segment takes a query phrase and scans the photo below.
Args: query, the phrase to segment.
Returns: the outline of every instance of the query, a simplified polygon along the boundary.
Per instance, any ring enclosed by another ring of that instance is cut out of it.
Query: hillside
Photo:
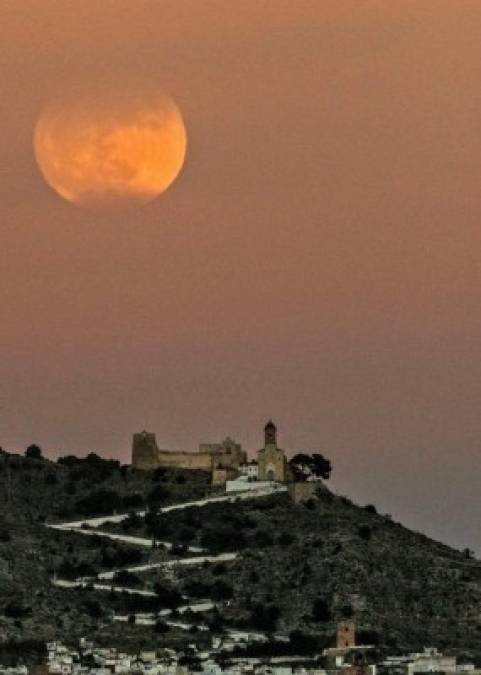
[[[15,647],[7,642],[61,638],[67,640],[94,634],[107,643],[139,646],[176,645],[207,639],[208,632],[197,630],[200,623],[216,632],[237,628],[288,634],[295,630],[314,637],[317,645],[331,642],[338,619],[354,618],[363,642],[392,649],[416,649],[426,645],[477,652],[481,630],[481,564],[464,554],[377,514],[373,507],[362,508],[322,487],[315,498],[303,504],[294,504],[286,493],[258,498],[194,506],[143,517],[137,516],[102,524],[96,537],[89,531],[51,530],[44,522],[64,521],[106,513],[134,511],[149,504],[154,514],[159,507],[201,498],[208,492],[208,476],[202,472],[178,471],[141,472],[92,456],[85,460],[68,459],[58,463],[1,453],[0,464],[0,657]],[[191,628],[187,630],[155,619],[160,608],[176,617],[178,605],[208,599],[218,606],[190,618]],[[92,585],[100,572],[147,564],[153,569],[115,576],[116,583],[132,586],[147,596],[97,590]],[[227,561],[188,565],[175,563],[196,555],[200,548],[212,556],[227,552],[235,553]],[[67,580],[89,577],[88,588],[61,588],[51,585],[53,577]],[[175,549],[134,545],[138,542],[152,537],[176,544]],[[150,627],[133,623],[136,612],[150,612],[154,619]],[[133,617],[124,624],[112,620],[114,614]],[[110,539],[109,534],[132,539],[132,544]],[[169,560],[174,567],[159,566]]]

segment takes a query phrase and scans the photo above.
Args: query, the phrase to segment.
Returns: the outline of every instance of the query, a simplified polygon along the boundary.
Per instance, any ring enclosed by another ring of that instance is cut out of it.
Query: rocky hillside
[[[82,461],[69,457],[58,463],[0,453],[0,656],[12,649],[12,640],[34,650],[40,646],[29,642],[60,637],[64,640],[94,633],[106,642],[139,645],[179,644],[207,638],[204,631],[185,635],[162,626],[148,627],[111,621],[113,614],[133,614],[179,604],[182,598],[214,599],[218,607],[201,618],[215,632],[240,627],[267,633],[299,631],[316,639],[317,645],[332,641],[337,621],[346,617],[356,620],[361,641],[390,649],[417,649],[426,644],[477,653],[481,635],[481,564],[463,553],[407,529],[369,506],[362,508],[322,487],[314,499],[295,505],[286,493],[230,503],[215,503],[152,515],[161,506],[201,498],[209,491],[208,476],[202,472],[174,471],[141,472],[92,456]],[[53,575],[64,578],[93,577],[102,571],[151,562],[173,555],[159,549],[139,548],[109,539],[47,529],[44,522],[136,510],[146,506],[152,511],[147,518],[132,516],[118,524],[104,524],[104,531],[121,532],[132,537],[155,537],[176,544],[178,556],[186,545],[201,547],[211,554],[238,552],[235,560],[171,569],[168,575],[159,568],[126,578],[129,584],[157,592],[155,599],[84,589],[62,590],[51,585]]]
[[[263,500],[220,506],[214,505],[166,514],[164,526],[185,538],[185,531],[196,531],[194,540],[210,546],[212,550],[241,550],[242,554],[236,561],[220,570],[201,569],[184,576],[183,583],[192,590],[198,584],[201,595],[203,586],[221,578],[231,589],[232,600],[224,612],[225,618],[235,624],[285,631],[299,629],[308,633],[333,633],[337,621],[348,617],[355,620],[365,643],[404,648],[420,648],[426,644],[442,647],[478,648],[481,634],[481,564],[462,553],[406,528],[387,517],[377,514],[373,506],[362,508],[324,488],[316,498],[295,506],[286,495],[269,497]]]
[[[126,613],[145,610],[146,604],[136,606],[134,598],[98,593],[91,589],[59,589],[51,585],[53,575],[69,579],[76,575],[88,575],[123,566],[143,563],[151,555],[150,551],[102,539],[48,529],[45,523],[119,511],[124,512],[135,509],[203,497],[208,489],[209,477],[201,472],[183,471],[137,472],[114,461],[105,461],[94,455],[82,460],[70,457],[60,462],[36,459],[0,452],[0,663],[5,663],[19,655],[37,654],[42,651],[44,641],[58,638],[72,643],[81,636],[95,636],[106,644],[131,645],[133,651],[151,645],[156,633],[141,626],[117,624],[111,621],[112,612]],[[173,631],[163,641],[167,644],[185,641],[186,637]]]

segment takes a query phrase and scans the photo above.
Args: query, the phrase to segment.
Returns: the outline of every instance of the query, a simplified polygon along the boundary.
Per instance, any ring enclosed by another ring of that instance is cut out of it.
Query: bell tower
[[[265,447],[272,446],[277,448],[277,440],[276,436],[277,434],[277,430],[275,425],[270,419],[264,428],[265,440]]]

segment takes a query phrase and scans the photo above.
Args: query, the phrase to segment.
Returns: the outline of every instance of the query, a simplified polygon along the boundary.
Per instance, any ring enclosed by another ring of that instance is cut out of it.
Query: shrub
[[[341,614],[343,619],[352,619],[354,615],[354,609],[351,604],[345,604],[341,609]]]
[[[68,579],[75,579],[79,577],[93,577],[97,575],[97,570],[94,566],[87,562],[82,562],[75,564],[68,559],[64,559],[58,568],[58,572],[61,577]]]
[[[245,547],[246,541],[243,533],[238,531],[236,528],[223,526],[218,528],[210,528],[203,531],[201,537],[201,546],[213,552],[220,552],[240,549]]]
[[[154,482],[158,482],[164,479],[164,478],[166,474],[166,469],[163,467],[157,467],[159,468],[155,469],[152,475],[152,481]]]
[[[282,546],[289,546],[294,542],[296,538],[293,534],[286,532],[284,532],[279,535],[278,540],[278,544]]]
[[[214,576],[220,576],[225,574],[226,572],[226,567],[224,563],[217,563],[212,567],[211,572]]]
[[[314,621],[319,622],[326,622],[330,621],[331,617],[331,611],[328,603],[324,599],[320,598],[316,598],[313,604],[312,611],[312,617]]]
[[[156,539],[161,539],[171,536],[172,530],[170,526],[165,520],[162,516],[154,512],[150,511],[145,516],[145,522],[147,530],[150,536],[154,537]]]
[[[211,591],[211,587],[209,584],[199,581],[192,580],[185,583],[183,589],[186,594],[194,598],[209,598]]]
[[[135,513],[131,512],[125,519],[121,521],[121,526],[122,530],[127,531],[134,529],[140,528],[142,526],[143,522],[142,518]]]
[[[4,611],[4,615],[9,618],[18,619],[22,618],[26,616],[31,613],[31,608],[26,606],[21,600],[12,600],[5,606]]]
[[[140,586],[141,582],[140,578],[135,574],[126,570],[121,570],[116,572],[114,576],[114,582],[122,586],[133,587]]]
[[[103,617],[103,610],[102,606],[99,601],[95,600],[86,600],[83,605],[88,615],[93,618],[97,619]]]
[[[121,501],[119,496],[115,491],[107,489],[102,489],[90,493],[90,494],[76,501],[76,510],[83,515],[109,514],[119,508]]]
[[[128,509],[142,508],[144,505],[144,500],[141,494],[135,493],[136,494],[127,495],[122,498],[122,507]]]
[[[187,543],[192,542],[195,537],[196,533],[194,529],[190,527],[186,527],[181,530],[179,534],[179,540],[184,543]]]
[[[164,634],[170,631],[170,627],[168,624],[161,620],[158,620],[155,625],[154,630],[157,634],[158,633]]]
[[[57,476],[54,471],[50,471],[45,474],[45,479],[44,477],[45,484],[49,485],[53,485],[57,484],[58,480],[57,481]]]
[[[280,615],[280,611],[278,607],[274,605],[269,605],[255,604],[252,609],[250,617],[249,624],[253,628],[263,631],[272,632],[276,630],[277,625]]]
[[[289,635],[292,652],[297,655],[313,654],[319,651],[319,643],[318,638],[304,633],[299,630],[294,630]]]
[[[41,448],[37,445],[35,444],[31,444],[33,445],[28,446],[25,451],[25,455],[27,458],[39,460],[42,459],[42,452]]]
[[[0,542],[3,543],[7,543],[11,541],[11,536],[10,532],[7,528],[6,526],[0,526]]]
[[[176,556],[182,556],[186,554],[187,552],[187,546],[184,544],[179,544],[175,543],[177,544],[172,545],[171,552],[170,550],[171,555]]]
[[[366,512],[373,514],[377,514],[377,510],[375,506],[373,504],[369,504],[364,507],[364,508]]]
[[[160,485],[156,485],[150,492],[147,498],[147,502],[150,508],[157,506],[165,501],[169,496],[169,491],[164,487]]]
[[[251,541],[252,545],[260,548],[264,548],[273,545],[274,540],[271,534],[267,531],[263,530],[260,530],[255,532],[252,536]]]
[[[217,600],[225,600],[233,598],[233,590],[231,585],[221,580],[216,580],[212,587],[211,592],[211,597]]]
[[[173,608],[178,606],[182,603],[183,599],[181,595],[178,590],[169,587],[157,582],[154,586],[154,590],[159,600],[162,605],[169,608]]]
[[[108,568],[115,567],[122,567],[137,564],[142,561],[142,553],[139,549],[127,547],[120,547],[116,548],[112,546],[107,546],[101,549],[101,565]]]
[[[366,541],[370,540],[372,535],[372,531],[371,528],[367,525],[363,525],[358,528],[358,534],[360,538]]]

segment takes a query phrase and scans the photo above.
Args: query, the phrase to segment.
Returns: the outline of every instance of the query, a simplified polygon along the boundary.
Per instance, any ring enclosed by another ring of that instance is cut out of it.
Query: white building
[[[417,653],[412,653],[405,656],[395,657],[388,657],[383,665],[395,668],[403,665],[406,670],[407,675],[414,675],[417,673],[435,673],[442,672],[447,674],[452,673],[465,672],[465,666],[457,667],[457,661],[455,656],[446,656],[441,653],[435,648],[425,648],[423,652]]]
[[[258,462],[255,460],[251,460],[246,463],[240,465],[239,468],[242,476],[246,476],[250,480],[258,480]]]

